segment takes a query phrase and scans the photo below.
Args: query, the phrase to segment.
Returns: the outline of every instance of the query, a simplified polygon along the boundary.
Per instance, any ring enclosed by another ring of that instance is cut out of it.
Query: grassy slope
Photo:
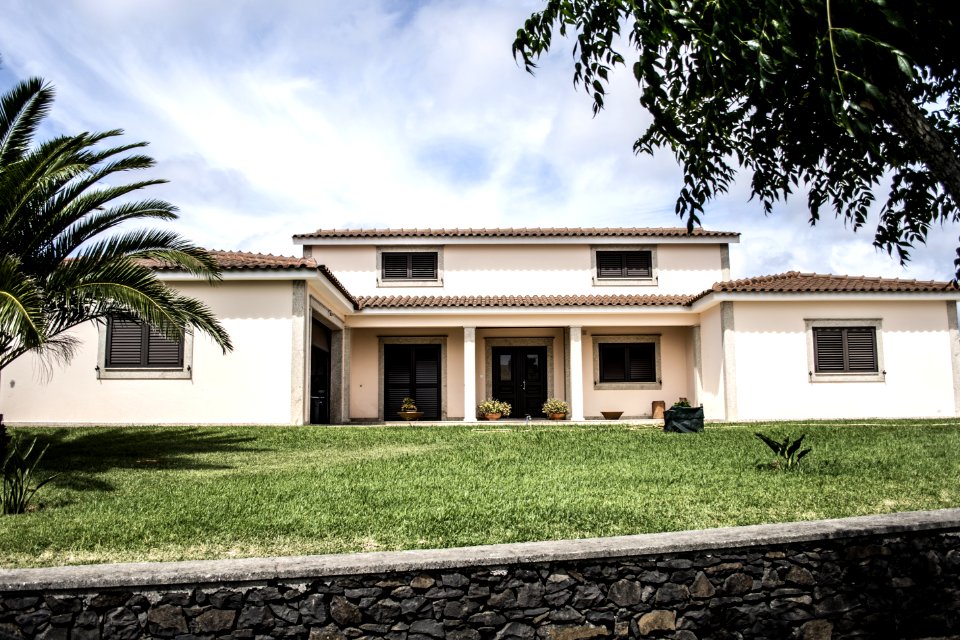
[[[785,425],[713,426],[701,435],[664,434],[659,430],[607,425],[580,427],[549,424],[500,430],[489,427],[283,428],[140,428],[35,430],[28,433],[51,443],[45,469],[66,472],[38,495],[45,508],[27,515],[0,517],[0,565],[6,567],[144,560],[165,560],[440,547],[516,541],[616,535],[960,506],[960,422],[886,422],[877,426]],[[771,435],[806,433],[813,450],[800,473],[777,472],[757,465],[771,459],[767,448],[752,435],[758,428]]]

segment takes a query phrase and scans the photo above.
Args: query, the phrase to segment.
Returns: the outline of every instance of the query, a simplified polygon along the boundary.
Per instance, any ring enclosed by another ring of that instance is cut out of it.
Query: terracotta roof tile
[[[670,295],[541,295],[539,296],[362,296],[357,299],[361,309],[372,308],[426,308],[477,307],[557,307],[598,306],[615,307],[638,306],[683,306],[689,304],[692,296]]]
[[[333,286],[351,302],[355,310],[360,310],[360,304],[357,298],[350,293],[329,268],[322,264],[318,266],[318,270],[322,273]]]
[[[261,269],[278,270],[306,268],[311,269],[317,269],[317,262],[312,258],[281,256],[266,254],[236,251],[207,250],[216,260],[221,269],[227,271]],[[179,270],[178,268],[166,262],[151,259],[141,261],[144,265],[157,270],[166,271]]]
[[[700,237],[733,238],[738,237],[740,233],[695,229],[690,234],[685,228],[577,228],[523,228],[439,229],[321,229],[310,233],[296,234],[293,238],[404,238],[415,237],[438,238],[481,238],[566,237],[683,237],[687,236]]]
[[[956,292],[957,288],[951,282],[891,279],[875,277],[853,276],[792,272],[715,283],[712,288],[698,295],[695,299],[700,299],[713,292],[722,293],[908,293]]]

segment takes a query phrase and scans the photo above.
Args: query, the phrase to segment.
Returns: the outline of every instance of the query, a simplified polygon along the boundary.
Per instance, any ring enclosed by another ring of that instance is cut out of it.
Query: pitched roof
[[[630,306],[684,306],[690,303],[692,296],[676,295],[540,295],[536,296],[362,296],[358,298],[360,309],[393,308],[493,307],[497,308],[512,307],[574,307],[597,306],[619,307]]]
[[[958,292],[957,287],[952,282],[891,279],[887,278],[806,273],[792,271],[784,273],[715,283],[712,288],[696,296],[694,300],[702,298],[711,293],[899,293]]]
[[[513,238],[536,237],[696,237],[738,238],[740,234],[735,232],[715,231],[698,228],[689,233],[686,228],[539,228],[421,229],[320,229],[314,232],[293,235],[295,239],[314,238],[405,238],[416,237],[439,238]]]
[[[275,270],[302,269],[315,269],[319,266],[313,258],[278,256],[271,254],[266,254],[236,251],[207,250],[215,258],[220,268],[225,271],[262,269]],[[145,266],[162,271],[175,271],[182,269],[167,262],[153,259],[148,259],[141,261]]]

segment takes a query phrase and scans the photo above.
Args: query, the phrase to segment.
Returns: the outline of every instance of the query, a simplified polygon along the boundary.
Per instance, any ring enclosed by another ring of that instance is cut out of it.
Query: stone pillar
[[[296,281],[292,283],[291,348],[291,374],[290,423],[294,425],[302,425],[308,422],[308,412],[307,391],[309,342],[310,318],[307,307],[306,289],[304,281]]]
[[[584,396],[583,379],[582,328],[578,326],[570,326],[567,348],[569,367],[567,373],[570,395],[567,399],[571,409],[570,419],[574,421],[581,421],[585,420],[583,401]]]
[[[475,327],[464,327],[463,344],[463,358],[464,368],[463,372],[464,388],[463,396],[464,400],[464,422],[476,422],[476,346]]]

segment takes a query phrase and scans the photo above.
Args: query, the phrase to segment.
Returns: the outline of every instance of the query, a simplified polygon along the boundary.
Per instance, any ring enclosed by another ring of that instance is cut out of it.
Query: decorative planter
[[[674,407],[664,412],[664,432],[670,432],[683,433],[702,432],[704,428],[704,415],[703,406],[698,407]]]
[[[551,413],[549,414],[548,415],[549,419],[554,420],[564,420],[566,416],[566,413]]]
[[[601,413],[605,419],[610,420],[618,420],[622,415],[624,411],[601,411]]]
[[[489,420],[498,420],[500,419],[502,414],[500,413],[487,413],[483,415],[484,419]]]
[[[423,412],[417,411],[399,411],[398,415],[405,420],[409,421],[413,421],[417,420],[423,416]]]

